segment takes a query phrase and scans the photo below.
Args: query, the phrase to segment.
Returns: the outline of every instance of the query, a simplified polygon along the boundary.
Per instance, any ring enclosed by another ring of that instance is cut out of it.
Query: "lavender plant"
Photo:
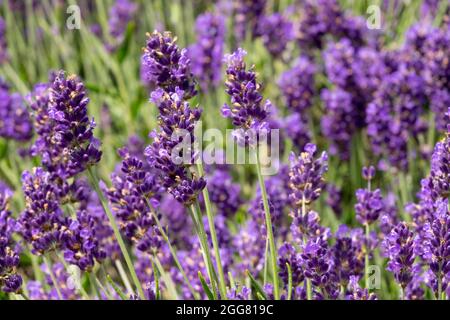
[[[450,11],[445,1],[383,2],[381,29],[369,29],[365,14],[370,3],[329,0],[311,1],[147,1],[121,0],[108,2],[80,1],[82,20],[73,30],[62,16],[69,2],[3,1],[0,5],[0,299],[61,300],[264,299],[311,300],[450,299],[450,122],[449,31]]]

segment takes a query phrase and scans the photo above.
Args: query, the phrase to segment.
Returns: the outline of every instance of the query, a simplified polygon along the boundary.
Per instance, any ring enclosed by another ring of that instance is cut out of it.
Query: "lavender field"
[[[0,300],[450,300],[450,0],[195,0],[0,0]]]

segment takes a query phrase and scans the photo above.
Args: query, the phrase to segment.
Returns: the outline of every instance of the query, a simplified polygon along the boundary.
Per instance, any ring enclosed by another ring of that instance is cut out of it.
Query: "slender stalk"
[[[81,279],[79,278],[80,279],[75,279],[80,283],[77,283],[77,288],[82,297],[86,299],[89,299],[89,296],[81,284]],[[65,261],[63,256],[59,253],[57,253],[57,257],[59,261],[63,264],[66,271],[67,272],[69,273],[69,266],[67,262]],[[79,289],[78,287],[79,284]]]
[[[172,246],[170,241],[159,220],[156,213],[154,211],[153,206],[152,206],[147,198],[145,198],[147,204],[153,217],[154,218],[159,231],[164,240],[168,246],[169,250],[176,265],[182,275],[185,282],[195,299],[199,299],[199,295],[198,294],[193,288],[190,282],[191,282],[188,278],[178,258],[177,253],[174,247]]]
[[[114,299],[111,294],[102,284],[95,275],[94,276],[93,280],[94,280],[96,284],[104,294],[108,300],[114,300]],[[94,284],[91,285],[94,286]]]
[[[173,281],[170,276],[166,273],[158,258],[155,256],[154,262],[161,275],[161,277],[166,285],[169,293],[170,291],[172,295],[172,299],[178,299],[178,296],[175,285]]]
[[[64,300],[59,285],[55,276],[53,272],[51,263],[47,256],[45,254],[43,257],[44,262],[46,265],[51,279],[56,290],[58,297],[60,300]]]
[[[214,219],[211,208],[211,204],[207,187],[205,187],[202,192],[203,194],[205,205],[208,222],[212,241],[215,258],[217,266],[217,270],[219,278],[219,288],[221,295],[221,299],[226,299],[226,285],[225,278],[220,256],[220,252],[217,237],[217,235],[214,223]],[[198,171],[200,176],[204,176],[204,171],[202,163],[200,159],[197,164]]]
[[[306,278],[306,284],[307,300],[312,300],[312,289],[311,280],[308,278]],[[303,194],[302,201],[302,205],[301,212],[302,218],[306,213],[306,201],[304,196]],[[303,246],[306,246],[307,240],[307,239],[306,235],[303,235]]]
[[[91,180],[91,183],[94,189],[98,196],[103,208],[106,213],[122,253],[126,262],[133,281],[140,295],[143,299],[145,297],[143,289],[140,283],[135,269],[130,256],[127,249],[124,241],[121,235],[116,221],[113,215],[108,206],[107,201],[102,191],[100,190],[98,178],[93,171],[92,167],[88,167],[88,174]]]
[[[369,289],[369,269],[368,271],[369,263],[369,245],[368,247],[370,228],[368,223],[367,223],[364,225],[365,227],[365,236],[366,242],[365,247],[366,245],[365,256],[365,270],[364,274],[365,278],[365,288],[368,289]]]
[[[101,296],[99,291],[98,290],[96,282],[96,277],[94,272],[89,272],[89,280],[91,285],[91,289],[94,295],[96,295],[100,300],[101,298]]]
[[[194,222],[195,226],[200,242],[202,249],[203,256],[206,264],[212,288],[212,291],[215,299],[217,299],[216,281],[218,282],[215,277],[215,273],[212,261],[207,239],[202,220],[200,210],[195,206],[199,207],[198,202],[196,206],[191,205],[192,218]]]
[[[158,272],[154,262],[152,258],[153,257],[150,257],[150,261],[151,263],[154,276],[155,282],[155,296],[156,300],[160,300],[160,296],[159,279]],[[156,260],[156,255],[154,254],[153,258]]]
[[[125,287],[128,292],[128,294],[132,294],[133,292],[133,290],[127,275],[123,267],[122,262],[118,259],[114,261],[119,274]]]
[[[267,260],[269,253],[269,243],[268,238],[267,236],[265,249],[265,253],[264,258],[265,256],[264,263],[264,271],[263,280],[263,284],[266,285],[268,276],[268,258]]]
[[[265,220],[267,232],[267,236],[269,240],[269,245],[271,262],[273,274],[274,297],[277,301],[279,298],[279,285],[277,267],[277,260],[276,256],[277,252],[273,234],[272,225],[268,200],[267,193],[264,180],[262,176],[259,155],[258,148],[256,148],[256,164],[258,179],[261,191],[265,215]]]
[[[442,300],[442,277],[441,266],[440,266],[438,275],[437,276],[437,285],[438,287],[437,300]]]
[[[29,254],[31,260],[33,272],[36,280],[45,286],[44,276],[42,271],[40,268],[38,261],[38,257],[31,253]]]

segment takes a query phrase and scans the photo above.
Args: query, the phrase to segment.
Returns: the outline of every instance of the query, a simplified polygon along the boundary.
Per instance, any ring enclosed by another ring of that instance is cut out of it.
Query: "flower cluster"
[[[399,283],[404,291],[408,285],[412,281],[413,275],[413,265],[415,257],[414,250],[414,235],[412,231],[410,231],[406,223],[402,222],[393,228],[389,236],[385,240],[385,249],[389,257],[388,267],[387,269],[393,273],[397,282]]]
[[[264,44],[269,53],[275,58],[280,57],[285,50],[289,41],[291,41],[294,37],[292,24],[286,17],[279,13],[275,13],[275,14],[264,16],[260,19],[258,27],[258,34],[261,35]]]
[[[292,192],[290,195],[291,200],[294,202],[295,206],[300,207],[304,204],[309,205],[319,197],[325,185],[323,175],[328,169],[328,165],[327,163],[328,157],[325,151],[316,159],[316,153],[317,147],[312,144],[307,144],[298,158],[292,153],[290,157],[291,166],[290,177],[290,185]]]
[[[234,18],[235,31],[234,33],[236,37],[239,42],[246,40],[246,38],[254,38],[259,35],[258,30],[259,23],[263,16],[265,9],[267,0],[246,0],[242,1],[238,0],[232,0],[233,8],[235,13]]]
[[[160,130],[158,133],[153,133],[154,142],[146,148],[145,154],[150,165],[160,171],[162,175],[163,185],[174,197],[178,201],[188,206],[196,200],[199,193],[206,186],[206,181],[201,177],[196,177],[194,172],[189,171],[189,166],[195,161],[196,155],[194,148],[194,137],[193,133],[196,121],[200,120],[201,110],[197,108],[191,108],[188,102],[183,99],[183,92],[180,91],[170,94],[161,89],[158,89],[152,93],[152,101],[157,105],[160,112],[159,118]],[[186,150],[177,150],[175,147],[181,142]]]
[[[16,269],[19,264],[19,257],[18,253],[12,245],[12,235],[16,228],[17,223],[11,216],[12,213],[9,209],[9,202],[12,195],[11,190],[0,181],[0,291],[7,292],[17,292],[20,288],[22,284],[22,277],[17,273]]]
[[[278,82],[278,85],[284,97],[287,106],[291,111],[299,113],[304,117],[305,115],[305,111],[312,106],[315,91],[314,86],[314,76],[316,69],[313,62],[306,57],[300,57],[296,62],[293,68],[286,71],[282,74]]]
[[[207,91],[211,88],[217,87],[222,77],[222,72],[221,72],[223,52],[225,32],[225,22],[224,17],[218,14],[207,13],[199,16],[196,21],[195,28],[197,38],[197,42],[188,48],[188,53],[192,63],[192,71],[198,80],[203,91]]]
[[[22,175],[22,187],[25,198],[25,203],[26,207],[20,218],[21,233],[25,240],[31,244],[33,253],[42,254],[54,249],[63,247],[65,238],[68,236],[68,229],[69,221],[65,216],[59,204],[59,200],[58,189],[52,180],[51,174],[39,167],[29,171],[25,171]]]
[[[128,0],[116,0],[116,1],[109,11],[109,18],[108,22],[109,28],[109,32],[115,43],[115,46],[123,42],[126,28],[129,23],[133,18],[138,8],[136,3]],[[113,49],[114,45],[110,48]]]
[[[93,130],[95,126],[94,120],[89,120],[87,110],[87,106],[89,102],[84,84],[74,75],[66,76],[65,71],[60,71],[55,76],[49,92],[48,117],[54,122],[54,133],[55,145],[62,153],[66,153],[68,158],[66,176],[72,176],[85,170],[86,168],[99,162],[102,154],[99,148],[100,142],[93,135]]]
[[[137,249],[144,252],[153,252],[161,246],[162,239],[155,222],[154,212],[159,203],[161,195],[161,188],[156,176],[148,171],[143,162],[139,159],[130,155],[128,148],[120,149],[120,153],[122,160],[121,172],[113,174],[111,178],[113,186],[108,189],[107,193],[113,210],[119,221],[120,227],[127,238],[135,242]]]
[[[141,72],[143,79],[147,82],[152,83],[158,87],[169,93],[173,93],[177,90],[183,90],[184,98],[188,99],[196,95],[196,83],[192,75],[188,54],[186,49],[180,50],[176,43],[176,38],[172,38],[170,32],[160,33],[156,31],[150,35],[149,33],[146,47],[144,49],[144,53],[141,58]]]
[[[269,113],[270,105],[271,105],[269,100],[262,104],[263,97],[260,93],[260,85],[257,81],[256,76],[252,66],[248,71],[244,58],[247,53],[240,48],[232,54],[225,55],[225,59],[227,66],[226,73],[227,77],[225,82],[226,88],[226,92],[231,98],[231,105],[225,104],[222,108],[222,115],[227,118],[231,118],[234,126],[238,129],[235,133],[235,137],[241,145],[254,144],[257,137],[260,131],[268,128],[267,118]],[[251,129],[253,132],[246,132]]]
[[[10,93],[9,88],[2,78],[0,78],[0,137],[7,139],[18,140],[16,141],[25,142],[30,140],[33,134],[33,129],[30,117],[21,95],[17,93]]]

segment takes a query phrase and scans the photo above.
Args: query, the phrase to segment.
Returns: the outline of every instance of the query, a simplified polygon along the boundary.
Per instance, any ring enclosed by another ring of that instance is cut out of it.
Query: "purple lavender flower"
[[[29,104],[32,111],[34,126],[37,135],[36,139],[31,147],[31,155],[41,157],[41,163],[46,170],[57,175],[62,178],[68,177],[72,175],[71,170],[68,170],[68,165],[69,159],[68,150],[60,146],[57,138],[58,134],[56,130],[56,122],[49,116],[49,99],[51,86],[53,75],[50,75],[50,83],[41,83],[36,85],[31,93],[27,97],[28,104]]]
[[[275,237],[284,235],[287,231],[281,224],[285,212],[285,208],[289,205],[289,197],[288,195],[289,191],[285,186],[285,182],[280,176],[272,176],[265,181],[265,182],[269,205],[270,214],[272,223],[273,230]],[[260,232],[262,237],[265,239],[267,232],[265,221],[264,208],[260,189],[258,188],[256,196],[250,203],[248,211],[250,213],[252,220],[261,226]],[[275,229],[274,226],[280,226]]]
[[[350,157],[350,151],[352,135],[357,129],[355,121],[355,109],[352,103],[352,98],[350,94],[343,90],[337,88],[333,90],[324,89],[321,94],[321,97],[324,102],[326,112],[321,121],[321,126],[323,134],[331,141],[330,154],[339,155],[344,160],[348,160]]]
[[[236,270],[239,274],[244,275],[246,270],[251,270],[253,275],[256,276],[262,271],[264,264],[264,256],[266,244],[265,239],[261,235],[258,225],[252,220],[248,220],[244,226],[239,231],[233,240],[233,246],[240,259],[236,264]]]
[[[421,75],[426,83],[425,91],[429,101],[430,109],[435,113],[436,125],[437,129],[445,132],[446,128],[446,124],[444,115],[450,101],[450,94],[448,90],[450,70],[444,58],[450,54],[450,38],[447,31],[433,27],[430,21],[425,22],[413,25],[406,33],[406,40],[402,55],[410,67],[415,69],[417,74]]]
[[[394,226],[398,224],[399,222],[398,210],[396,204],[396,198],[394,193],[389,192],[384,199],[384,208],[383,212],[380,216],[379,220],[379,226],[382,236],[385,237],[390,233]]]
[[[266,48],[273,58],[277,58],[280,57],[286,48],[287,44],[292,40],[294,36],[293,31],[293,25],[286,17],[279,13],[274,13],[274,14],[262,17],[259,22],[258,29],[258,34],[261,35],[264,44]]]
[[[396,280],[404,291],[413,278],[413,274],[412,270],[415,257],[414,250],[414,234],[409,229],[406,223],[402,222],[393,228],[391,232],[384,242],[385,250],[390,259],[388,263],[387,270],[392,272],[394,275]]]
[[[199,16],[196,21],[195,30],[197,38],[197,42],[188,49],[188,53],[192,63],[192,71],[196,78],[198,79],[203,91],[208,91],[209,89],[217,87],[221,79],[221,71],[225,32],[225,24],[224,17],[220,15],[211,13],[206,13]]]
[[[329,44],[323,54],[325,63],[326,72],[331,82],[337,86],[341,88],[347,88],[355,85],[353,77],[352,65],[355,58],[355,49],[351,43],[348,39],[343,39],[338,42]]]
[[[49,271],[46,265],[42,265],[41,267],[45,274],[45,279],[46,285],[50,289],[46,289],[40,282],[36,281],[29,281],[27,284],[27,289],[31,300],[59,300],[60,298],[58,292],[54,286],[54,282],[50,276]],[[61,295],[64,300],[78,300],[81,298],[77,292],[75,287],[68,286],[70,275],[66,271],[64,265],[61,263],[55,263],[52,267],[52,271],[55,276]]]
[[[345,287],[349,284],[351,276],[361,276],[364,269],[364,264],[363,249],[362,245],[364,241],[362,238],[362,230],[358,229],[351,230],[345,225],[340,225],[336,233],[336,242],[332,248],[332,252],[336,276],[337,280],[341,286]]]
[[[192,235],[193,228],[192,221],[190,218],[186,208],[182,204],[177,201],[170,194],[166,194],[162,199],[158,210],[162,215],[161,219],[161,223],[167,226],[170,237],[171,243],[180,249],[186,249],[186,246],[191,244],[189,240]]]
[[[64,257],[66,261],[77,266],[82,270],[91,271],[96,261],[100,262],[106,258],[106,253],[100,246],[100,239],[96,233],[97,229],[96,225],[97,223],[96,219],[88,212],[84,210],[78,211],[76,219],[73,219],[70,223],[64,245],[65,245]]]
[[[332,99],[344,99],[344,93],[346,96],[345,106],[340,106],[340,109],[344,109],[346,114],[350,114],[352,118],[352,122],[348,134],[352,134],[355,129],[364,127],[366,123],[365,118],[365,110],[368,103],[373,100],[373,96],[375,92],[379,87],[387,72],[382,58],[378,51],[369,47],[355,47],[348,38],[344,38],[339,41],[329,43],[323,55],[324,56],[326,73],[330,80],[336,87],[334,90],[338,96],[329,95],[321,98],[327,99],[326,103],[333,103]],[[336,123],[341,123],[340,119],[336,119]]]
[[[20,226],[20,232],[26,241],[30,243],[32,247],[32,252],[36,254],[42,254],[53,249],[63,247],[68,231],[69,220],[63,216],[63,213],[59,205],[59,198],[57,189],[51,178],[51,174],[38,167],[34,168],[32,172],[26,171],[22,174],[22,187],[25,198],[25,203],[26,207],[19,220]]]
[[[235,288],[230,288],[229,292],[227,294],[227,298],[230,300],[249,300],[251,292],[251,290],[244,286],[243,285],[241,289],[234,287]]]
[[[214,225],[216,230],[217,236],[218,241],[220,248],[229,248],[230,243],[232,239],[230,232],[228,228],[227,222],[225,217],[220,215],[218,215],[214,217]],[[205,232],[210,243],[211,246],[213,244],[212,243],[210,231],[208,221],[206,216],[203,217],[203,222],[205,230]]]
[[[301,56],[296,62],[293,68],[284,72],[279,79],[278,84],[283,95],[287,106],[291,111],[300,113],[305,118],[304,111],[311,107],[313,103],[313,97],[315,92],[314,85],[314,76],[316,69],[315,65],[307,57]]]
[[[361,288],[359,285],[359,277],[357,276],[351,276],[350,279],[350,289],[346,296],[347,301],[348,300],[377,300],[377,296],[373,293],[371,293],[366,289]]]
[[[336,216],[340,217],[342,213],[342,190],[335,185],[333,184],[327,184],[326,190],[328,195],[326,199],[326,201],[327,205],[331,208]]]
[[[367,130],[374,153],[378,155],[386,155],[391,165],[401,170],[406,170],[408,166],[408,150],[407,141],[415,137],[424,130],[424,124],[420,118],[426,98],[423,91],[424,81],[416,72],[405,65],[401,65],[398,70],[384,79],[381,86],[375,94],[374,100],[368,105],[366,119],[368,126]]]
[[[430,177],[429,181],[433,199],[444,198],[448,198],[450,195],[450,123],[447,130],[446,137],[440,142],[436,144],[432,155],[431,164]]]
[[[137,9],[137,4],[131,1],[127,0],[116,0],[114,4],[109,11],[109,22],[108,20],[109,28],[109,32],[113,39],[115,43],[112,45],[115,47],[123,42],[126,28],[130,21],[132,21]]]
[[[309,205],[319,197],[325,185],[323,175],[328,169],[328,157],[325,151],[318,158],[316,154],[317,147],[313,144],[307,144],[298,158],[293,154],[290,155],[291,170],[289,174],[290,178],[290,184],[291,192],[290,197],[296,207],[301,208],[302,204]]]
[[[96,193],[91,191],[90,188],[86,188],[90,192],[85,203],[79,205],[79,210],[84,210],[89,213],[88,221],[92,222],[92,228],[91,233],[95,234],[96,242],[98,242],[98,246],[97,250],[101,252],[105,252],[107,257],[113,261],[117,260],[121,258],[121,253],[120,248],[114,234],[113,230],[110,225],[106,214],[102,207],[99,199]]]
[[[6,35],[6,24],[2,17],[0,17],[0,64],[3,64],[8,58],[7,46]]]
[[[112,206],[112,208],[118,218],[120,227],[128,239],[132,240],[140,251],[154,253],[161,245],[162,239],[155,222],[152,210],[158,206],[162,191],[159,182],[153,174],[143,169],[144,163],[140,160],[131,156],[126,149],[121,149],[119,152],[123,159],[121,168],[122,174],[113,174],[111,179],[113,186],[107,190],[107,194]]]
[[[189,171],[189,166],[193,163],[196,156],[193,145],[195,139],[193,134],[196,121],[200,120],[201,110],[197,108],[191,108],[188,102],[183,100],[184,94],[181,90],[170,95],[162,89],[158,89],[152,93],[152,100],[157,105],[160,112],[159,117],[160,131],[152,134],[154,139],[153,143],[146,148],[145,155],[150,165],[156,169],[162,174],[163,184],[167,191],[173,195],[176,200],[188,206],[194,202],[197,198],[202,189],[206,186],[206,181],[201,177],[196,177],[194,173]],[[176,146],[186,140],[184,139],[189,139],[189,145],[184,144],[189,150],[180,154],[172,154]]]
[[[29,114],[25,106],[22,96],[17,93],[10,93],[8,85],[0,77],[0,137],[16,140],[21,142],[25,142],[31,139],[33,133],[33,129]]]
[[[316,299],[336,299],[340,291],[335,280],[333,260],[331,258],[331,251],[326,243],[323,239],[317,238],[308,241],[305,246],[303,251],[301,254],[301,258],[304,270],[304,276],[309,279],[310,279],[312,284],[315,288]]]
[[[192,243],[191,249],[189,250],[178,251],[178,258],[188,278],[193,289],[200,294],[203,295],[203,298],[207,298],[205,294],[198,276],[198,272],[201,272],[204,277],[207,273],[207,269],[205,265],[201,250],[200,245],[198,241],[193,240]],[[174,270],[175,276],[175,280],[181,284],[181,288],[184,299],[193,299],[193,296],[180,272],[178,270]]]
[[[248,37],[254,38],[258,36],[258,25],[260,20],[264,13],[267,0],[247,0],[241,1],[237,0],[233,0],[234,18],[235,32],[235,36],[238,42],[242,42]]]
[[[74,75],[67,76],[63,71],[59,71],[55,77],[50,90],[48,114],[55,124],[55,134],[56,144],[60,150],[67,150],[67,155],[69,158],[67,166],[71,176],[84,171],[87,167],[95,164],[99,162],[102,154],[99,148],[99,141],[93,137],[93,131],[95,124],[94,120],[89,121],[87,111],[87,107],[89,100],[83,83]]]
[[[226,217],[232,217],[237,211],[239,207],[243,204],[243,200],[241,197],[241,189],[239,184],[233,183],[231,175],[225,170],[215,170],[213,174],[208,177],[208,182],[207,184],[210,195],[210,199],[212,203],[216,206],[218,211],[217,214]]]
[[[355,205],[356,218],[358,222],[364,225],[370,225],[378,219],[384,208],[383,203],[383,199],[381,194],[381,190],[377,189],[373,191],[366,189],[358,189],[356,192],[357,203]]]
[[[307,0],[306,1],[302,1],[298,10],[300,14],[297,27],[297,40],[301,48],[305,50],[318,49],[322,48],[324,40],[327,35],[340,33],[342,29],[342,25],[345,20],[343,16],[343,13],[336,0],[321,0],[317,1]]]
[[[299,113],[295,112],[283,119],[281,125],[285,132],[287,136],[291,139],[294,146],[297,150],[303,150],[306,145],[311,142],[312,138],[311,133],[308,122],[305,116],[303,116]]]
[[[19,264],[19,256],[14,247],[13,246],[12,235],[17,227],[17,222],[11,217],[12,213],[9,209],[9,202],[12,195],[12,191],[0,181],[0,291],[7,292],[17,292],[20,288],[22,284],[22,280],[21,276],[17,274],[17,268]]]
[[[331,234],[329,229],[324,227],[320,225],[320,218],[317,212],[313,211],[308,211],[302,215],[296,214],[291,214],[293,218],[290,229],[292,234],[293,240],[297,242],[300,245],[304,245],[305,241],[309,238],[321,238],[325,240],[329,238]]]
[[[180,50],[176,43],[176,38],[172,38],[170,32],[160,33],[156,31],[148,36],[147,44],[144,50],[144,53],[141,58],[141,70],[144,81],[154,84],[170,94],[178,90],[183,90],[185,99],[189,99],[197,94],[195,87],[196,83],[191,72],[190,62],[186,49]]]
[[[260,131],[268,128],[268,124],[266,120],[268,116],[270,107],[270,101],[268,100],[261,106],[263,98],[259,91],[260,85],[256,79],[256,74],[251,67],[248,71],[244,59],[246,52],[240,48],[232,54],[225,55],[225,60],[227,64],[227,79],[225,83],[226,87],[226,92],[231,98],[231,105],[225,104],[222,108],[222,115],[227,118],[231,118],[234,126],[238,129],[235,133],[235,136],[241,145],[245,145],[249,143],[255,143],[251,140],[257,137],[250,137],[247,130],[252,129],[258,134]]]
[[[423,258],[429,265],[434,278],[431,278],[430,285],[440,300],[439,294],[447,289],[449,280],[446,276],[450,271],[450,213],[448,209],[448,199],[443,200],[441,199],[436,202],[434,215],[425,226],[424,238],[420,239],[422,248]]]
[[[289,264],[292,274],[292,285],[294,289],[303,282],[304,278],[304,274],[302,266],[302,261],[300,255],[296,250],[294,246],[289,243],[285,242],[278,250],[278,257],[279,275],[287,288],[288,282],[288,273],[287,264]]]

